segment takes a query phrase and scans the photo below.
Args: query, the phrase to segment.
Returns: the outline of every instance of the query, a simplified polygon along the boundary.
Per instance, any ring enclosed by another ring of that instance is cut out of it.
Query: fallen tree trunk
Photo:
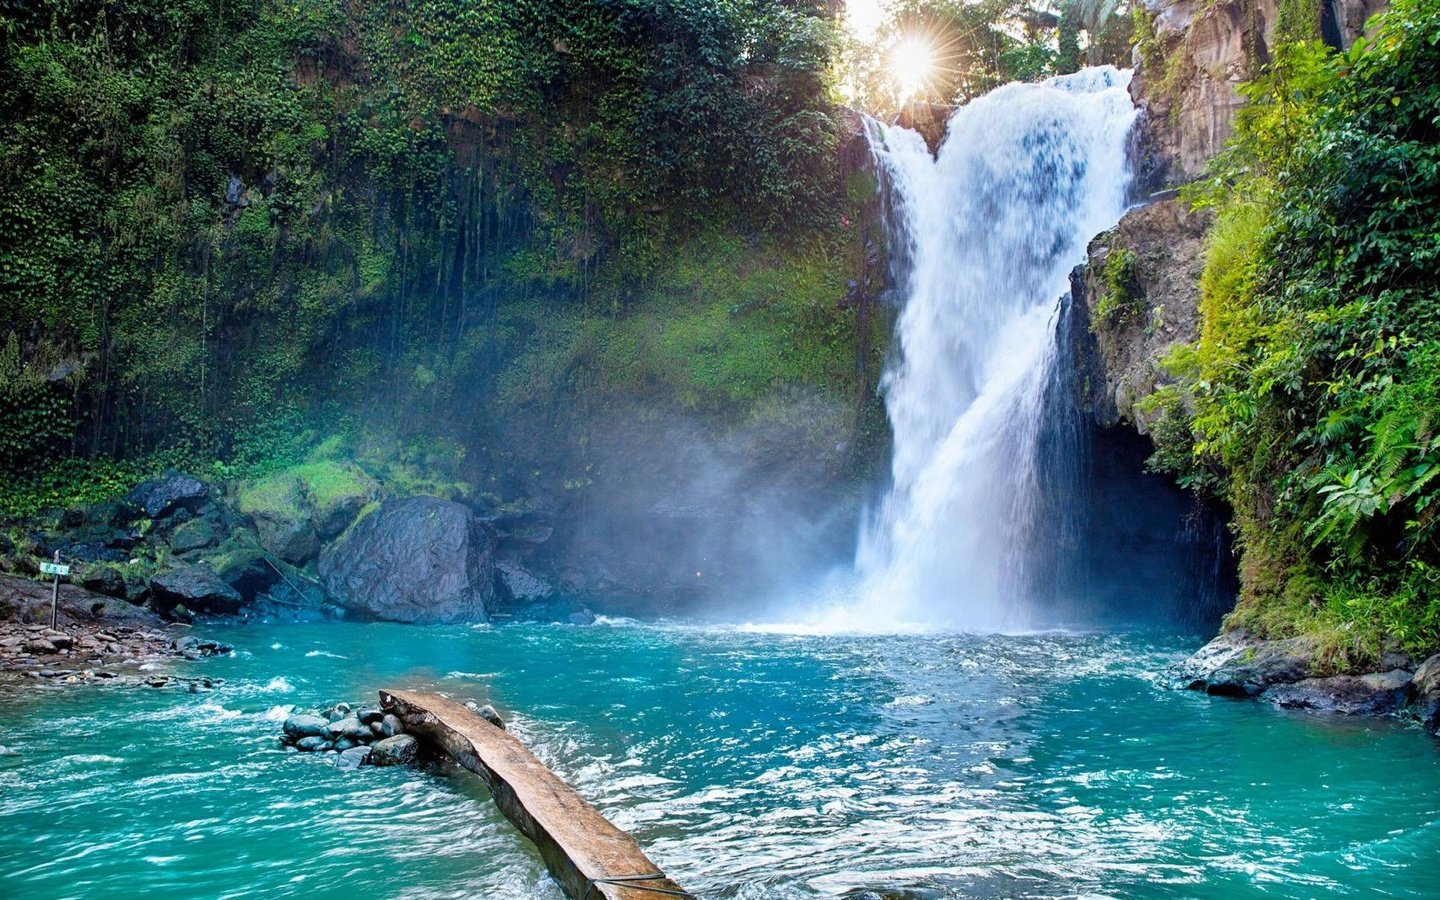
[[[461,704],[435,694],[401,691],[380,691],[382,705],[400,718],[408,731],[433,741],[463,766],[485,780],[495,802],[505,816],[537,846],[553,879],[575,900],[655,900],[662,897],[693,897],[668,878],[647,858],[634,839],[607,820],[567,784],[547,768],[519,740]]]

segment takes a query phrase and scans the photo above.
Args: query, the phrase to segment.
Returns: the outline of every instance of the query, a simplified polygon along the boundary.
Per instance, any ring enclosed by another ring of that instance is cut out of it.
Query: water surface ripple
[[[493,810],[478,779],[457,771],[367,770],[349,774],[275,746],[280,721],[292,705],[371,696],[378,687],[426,688],[497,703],[524,741],[648,850],[671,875],[706,898],[1187,897],[1440,896],[1440,746],[1419,731],[1384,722],[1326,719],[1162,689],[1155,675],[1197,643],[1191,638],[1150,634],[996,636],[815,636],[738,629],[618,624],[593,627],[515,625],[493,628],[422,628],[383,625],[251,626],[216,634],[246,649],[235,658],[192,664],[228,683],[202,696],[123,687],[6,696],[4,743],[21,754],[0,759],[0,897],[410,897],[560,898],[533,849]]]

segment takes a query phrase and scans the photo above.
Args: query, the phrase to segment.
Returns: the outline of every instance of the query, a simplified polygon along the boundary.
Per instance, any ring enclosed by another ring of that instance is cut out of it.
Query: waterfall
[[[1039,569],[1055,558],[1041,544],[1047,510],[1043,487],[1067,461],[1063,445],[1044,440],[1047,387],[1056,373],[1058,304],[1090,238],[1115,224],[1124,211],[1128,183],[1127,136],[1136,114],[1127,91],[1129,73],[1105,66],[1035,84],[1005,86],[957,110],[935,157],[916,132],[866,123],[872,151],[887,188],[894,280],[904,297],[897,328],[898,351],[881,384],[895,438],[889,492],[865,526],[855,562],[863,583],[861,612],[872,626],[916,624],[983,630],[1026,626],[1028,597],[1036,584],[1056,582]]]

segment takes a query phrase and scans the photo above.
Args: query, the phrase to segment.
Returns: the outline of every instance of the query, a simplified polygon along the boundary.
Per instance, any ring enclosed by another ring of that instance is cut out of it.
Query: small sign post
[[[57,629],[58,619],[58,590],[61,577],[70,575],[71,569],[69,565],[60,563],[60,551],[56,549],[53,563],[43,562],[40,567],[43,574],[50,574],[54,576],[52,591],[51,630]]]

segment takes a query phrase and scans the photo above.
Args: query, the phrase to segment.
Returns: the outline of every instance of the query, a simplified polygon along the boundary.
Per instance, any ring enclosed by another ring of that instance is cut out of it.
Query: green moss
[[[335,461],[324,461],[304,464],[289,471],[301,483],[303,492],[310,505],[321,514],[349,501],[363,500],[374,495],[378,489],[377,483],[354,464]]]
[[[236,507],[246,515],[278,521],[297,521],[308,516],[303,483],[293,472],[286,470],[255,480],[242,482],[236,487],[235,494]]]
[[[318,460],[286,468],[256,479],[241,482],[235,489],[236,507],[245,515],[282,522],[312,519],[321,523],[347,504],[363,504],[378,493],[380,484],[354,463],[335,460]]]
[[[849,269],[839,243],[829,239],[803,247],[764,242],[751,244],[719,233],[677,252],[645,287],[613,316],[512,305],[506,312],[511,327],[531,335],[530,348],[518,355],[499,377],[501,407],[518,408],[580,384],[597,387],[608,394],[667,401],[686,408],[715,412],[748,409],[768,393],[785,386],[842,387],[853,378],[855,351],[853,312],[839,308]]]

